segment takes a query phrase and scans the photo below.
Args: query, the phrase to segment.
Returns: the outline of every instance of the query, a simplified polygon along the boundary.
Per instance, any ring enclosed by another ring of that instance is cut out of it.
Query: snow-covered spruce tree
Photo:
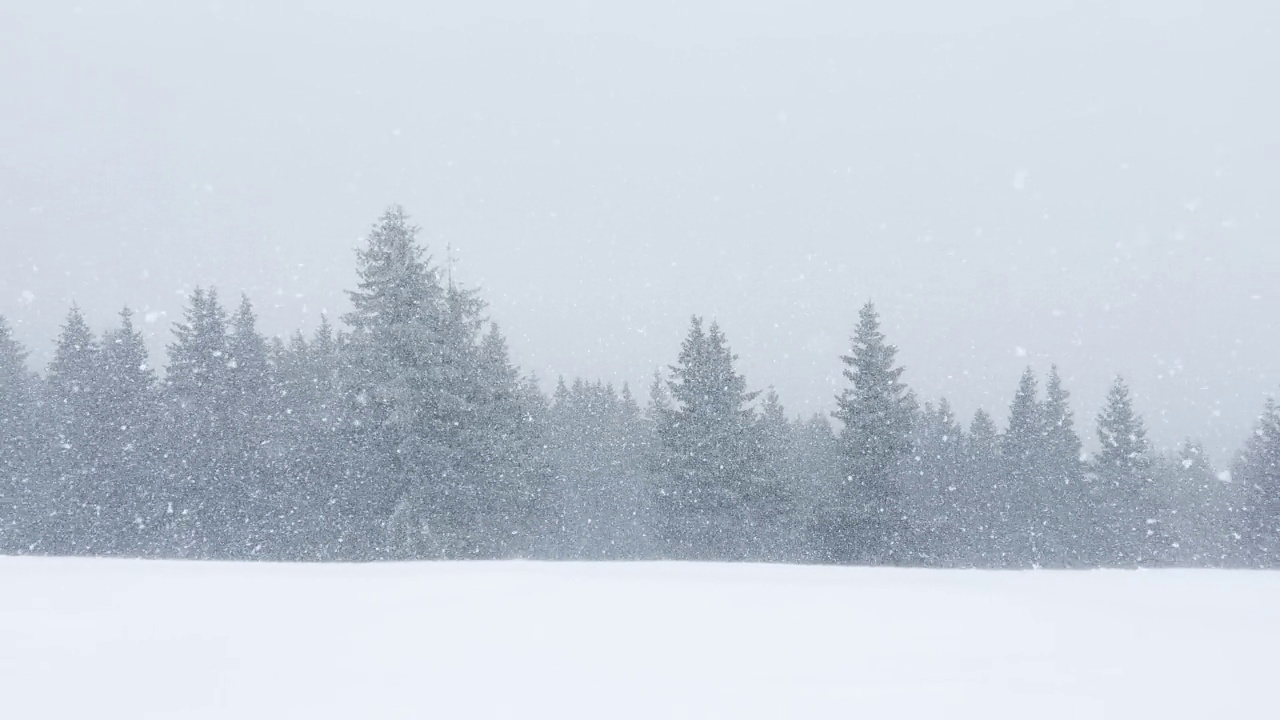
[[[802,555],[803,526],[797,522],[799,516],[794,507],[796,483],[798,472],[794,435],[778,393],[771,387],[766,393],[757,416],[757,440],[762,454],[759,486],[760,498],[759,509],[765,511],[752,519],[752,524],[756,529],[756,537],[748,559],[755,561],[785,561]]]
[[[432,541],[445,532],[423,515],[427,507],[403,507],[408,498],[423,497],[426,487],[448,483],[457,460],[454,451],[461,413],[456,379],[446,365],[445,298],[436,270],[430,266],[416,238],[419,229],[411,223],[401,207],[388,208],[369,233],[365,247],[357,251],[358,287],[348,292],[353,308],[343,319],[352,328],[341,365],[343,391],[350,405],[349,427],[370,461],[342,490],[347,511],[358,518],[348,552],[352,557],[365,559],[420,554],[446,555],[448,548],[439,540],[426,550],[416,547],[421,535]],[[388,523],[399,506],[404,525],[398,538],[391,538]]]
[[[244,296],[229,322],[226,376],[231,422],[223,437],[226,468],[234,495],[229,499],[231,526],[228,530],[224,552],[236,558],[280,558],[285,555],[284,538],[285,511],[292,503],[285,486],[284,466],[276,451],[285,449],[283,444],[271,442],[272,430],[276,423],[281,399],[275,386],[277,361],[283,350],[273,350],[257,328],[257,317],[249,297]]]
[[[326,317],[322,316],[320,324],[309,341],[298,331],[275,361],[273,394],[278,398],[277,418],[270,431],[271,444],[280,449],[271,456],[277,491],[288,496],[289,502],[275,508],[271,524],[272,540],[285,558],[300,560],[334,560],[343,558],[343,539],[351,529],[352,521],[340,493],[361,457],[361,452],[345,443],[349,436],[341,432],[344,415],[338,379],[339,341]]]
[[[287,343],[273,339],[270,350],[270,369],[271,421],[264,429],[263,444],[266,478],[264,491],[282,500],[269,505],[261,526],[265,541],[259,554],[274,558],[290,560],[333,558],[322,550],[331,548],[331,540],[325,537],[318,522],[325,509],[317,504],[318,493],[309,471],[320,449],[310,444],[316,388],[312,378],[310,349],[305,335],[299,329],[291,335]]]
[[[568,559],[596,559],[608,556],[610,549],[606,539],[611,518],[608,491],[617,472],[615,450],[608,427],[609,407],[615,400],[611,391],[602,384],[575,379],[570,387],[561,376],[553,394],[548,420],[548,459],[555,471],[557,512],[560,521],[550,556]]]
[[[1224,512],[1228,506],[1219,488],[1227,488],[1227,484],[1219,480],[1203,444],[1188,437],[1178,447],[1175,455],[1165,463],[1170,501],[1167,505],[1171,515],[1165,519],[1177,540],[1176,563],[1184,566],[1220,567],[1225,565],[1228,530],[1231,518]]]
[[[518,373],[510,364],[501,335],[486,322],[483,303],[474,292],[443,283],[415,238],[419,230],[398,206],[383,214],[358,254],[359,286],[349,293],[354,309],[344,317],[352,329],[341,364],[344,392],[350,405],[352,435],[373,462],[347,486],[356,499],[356,512],[366,519],[359,553],[366,557],[493,557],[523,554],[532,543],[530,525],[542,522],[532,508],[545,500],[540,468],[530,467],[526,451],[536,442]]]
[[[92,554],[106,552],[109,541],[101,522],[105,508],[110,516],[109,501],[110,489],[107,485],[116,479],[101,477],[97,471],[98,454],[101,444],[98,436],[100,401],[105,384],[100,372],[100,348],[78,307],[73,305],[57,339],[54,354],[46,374],[53,433],[47,451],[50,473],[49,484],[45,487],[47,507],[46,534],[41,544],[45,551],[57,554]]]
[[[1000,436],[995,422],[986,411],[979,409],[975,413],[964,441],[963,455],[965,470],[965,478],[961,488],[960,506],[966,509],[962,514],[962,533],[956,557],[956,564],[965,567],[999,567],[1003,565],[1002,546],[999,541],[997,521],[1006,510],[1005,478],[1000,456]]]
[[[496,324],[489,323],[477,345],[472,339],[465,346],[463,383],[466,412],[461,437],[463,493],[453,495],[460,521],[468,524],[468,539],[460,550],[480,557],[524,557],[541,552],[557,524],[552,503],[551,473],[541,449],[545,442],[540,406],[546,402],[539,393],[534,397],[511,361],[506,341]],[[450,297],[461,292],[450,286]]]
[[[133,312],[127,307],[120,312],[120,324],[105,334],[101,344],[101,372],[103,385],[99,415],[100,431],[99,474],[111,486],[110,511],[104,522],[111,540],[109,551],[129,555],[143,555],[151,552],[150,536],[152,523],[160,514],[156,478],[159,473],[159,452],[156,446],[160,410],[156,388],[156,374],[150,363],[144,337],[133,325]]]
[[[257,331],[257,316],[249,297],[242,296],[240,304],[230,320],[230,333],[228,337],[228,383],[236,406],[235,413],[241,418],[247,420],[270,414],[272,401],[268,396],[272,385],[271,370],[272,361],[267,340]]]
[[[860,321],[853,338],[851,353],[840,358],[845,366],[843,375],[850,384],[837,398],[837,407],[832,416],[842,424],[839,437],[843,469],[842,481],[833,490],[825,524],[829,559],[837,562],[867,564],[896,564],[912,556],[912,550],[907,547],[908,531],[900,477],[904,460],[910,457],[912,428],[916,405],[913,395],[901,380],[903,368],[895,365],[897,348],[886,342],[875,307],[869,302],[860,310]]]
[[[1099,535],[1096,558],[1104,565],[1132,566],[1149,563],[1152,544],[1160,541],[1154,509],[1150,505],[1154,475],[1144,423],[1134,409],[1129,388],[1122,378],[1117,377],[1108,394],[1106,405],[1098,417],[1097,429],[1101,447],[1094,461],[1095,480],[1094,484],[1095,502],[1099,510]]]
[[[1242,525],[1244,501],[1239,484],[1226,482],[1219,478],[1202,443],[1187,437],[1174,453],[1156,462],[1157,474],[1159,522],[1172,542],[1158,549],[1157,559],[1161,564],[1191,567],[1237,567],[1243,564],[1243,540],[1249,533]]]
[[[963,529],[967,522],[968,509],[963,488],[966,482],[963,431],[956,419],[948,401],[943,397],[936,406],[926,403],[916,423],[914,439],[915,452],[913,468],[904,482],[908,502],[906,507],[911,525],[912,562],[935,567],[950,566],[961,562],[964,538]]]
[[[347,371],[344,363],[353,355],[345,350],[350,340],[347,334],[335,332],[325,316],[307,345],[306,378],[310,392],[303,396],[307,430],[301,442],[310,450],[301,478],[315,503],[314,530],[306,536],[313,539],[317,558],[344,558],[358,556],[365,519],[356,500],[361,493],[351,491],[362,478],[369,477],[372,457],[359,434],[350,432],[352,411],[342,383]]]
[[[41,415],[37,405],[39,399],[36,379],[26,366],[27,351],[16,341],[7,320],[0,314],[0,553],[23,553],[37,551],[43,517],[42,508],[37,507],[36,489],[45,478],[41,468],[36,467],[41,433],[40,428]]]
[[[576,379],[571,385],[559,381],[549,416],[549,459],[556,472],[559,528],[551,555],[560,558],[604,559],[633,559],[651,556],[648,528],[653,485],[646,471],[647,428],[643,424],[639,408],[625,386],[620,396],[610,385]]]
[[[1012,403],[1007,427],[1001,439],[1001,455],[1004,474],[997,510],[996,535],[1005,567],[1041,566],[1045,563],[1044,548],[1050,510],[1045,490],[1045,422],[1038,396],[1038,382],[1033,370],[1028,366],[1022,375]]]
[[[1088,559],[1081,553],[1096,517],[1087,488],[1083,483],[1084,469],[1081,459],[1082,444],[1074,428],[1074,415],[1070,407],[1070,395],[1063,385],[1057,365],[1051,367],[1046,384],[1046,397],[1041,407],[1041,419],[1044,436],[1042,465],[1043,471],[1043,495],[1046,513],[1047,525],[1041,553],[1044,564],[1057,567],[1078,567],[1087,564]]]
[[[1243,487],[1246,504],[1244,526],[1251,541],[1245,551],[1247,564],[1256,567],[1274,567],[1280,564],[1280,405],[1273,399],[1268,399],[1243,450],[1233,467],[1233,479]]]
[[[793,447],[791,454],[793,473],[788,494],[791,501],[788,513],[790,525],[794,534],[786,550],[788,561],[811,563],[830,561],[827,544],[829,515],[827,508],[832,496],[832,489],[838,487],[844,477],[839,443],[828,415],[815,413],[808,418],[793,420],[791,432]]]
[[[648,420],[628,385],[624,383],[619,398],[616,414],[616,432],[618,452],[617,466],[621,472],[614,505],[622,510],[619,524],[613,531],[617,557],[637,559],[650,559],[658,557],[659,546],[655,531],[654,510],[656,479],[651,470],[650,458],[658,444],[655,425]]]
[[[230,359],[227,317],[214,289],[195,288],[190,297],[182,320],[174,324],[174,341],[169,345],[164,387],[165,426],[163,439],[165,474],[162,498],[165,507],[158,527],[164,553],[188,557],[223,557],[230,538],[238,528],[235,509],[238,492],[225,444],[232,433],[234,398],[230,384]]]
[[[758,536],[758,519],[767,513],[771,499],[763,485],[761,475],[762,460],[751,403],[757,393],[747,391],[745,378],[734,370],[734,357],[715,322],[704,332],[701,318],[694,316],[667,386],[673,404],[659,410],[658,431],[665,463],[657,505],[661,533],[668,556],[682,559],[737,560],[749,557]]]

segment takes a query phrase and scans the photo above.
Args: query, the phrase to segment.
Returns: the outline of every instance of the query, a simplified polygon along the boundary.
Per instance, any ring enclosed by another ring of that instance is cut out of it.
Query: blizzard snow
[[[343,565],[282,565],[0,558],[0,714],[8,718],[610,718],[1207,718],[1273,717],[1277,641],[1280,637],[1280,573],[1204,571],[992,572],[672,564],[574,564],[494,563]]]

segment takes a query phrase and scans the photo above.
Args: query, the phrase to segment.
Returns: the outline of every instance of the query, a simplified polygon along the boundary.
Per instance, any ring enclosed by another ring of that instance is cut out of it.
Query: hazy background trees
[[[945,398],[919,403],[870,302],[851,318],[850,351],[832,362],[844,380],[830,416],[790,417],[776,391],[751,386],[722,327],[694,316],[671,364],[656,374],[645,406],[624,388],[584,378],[560,379],[550,397],[516,367],[482,297],[432,261],[404,210],[393,206],[374,225],[357,257],[358,282],[340,328],[323,319],[311,337],[264,338],[249,297],[228,310],[215,288],[194,288],[174,329],[162,374],[152,363],[127,307],[115,326],[96,334],[78,307],[70,307],[43,375],[29,372],[26,353],[0,317],[0,548],[3,552],[283,560],[356,560],[433,558],[681,559],[918,565],[931,567],[1270,566],[1280,557],[1280,408],[1270,400],[1229,473],[1220,473],[1194,439],[1163,455],[1151,449],[1140,409],[1123,379],[1117,377],[1094,424],[1097,451],[1086,456],[1064,378],[1054,366],[1043,381],[1028,367],[1014,388],[1004,429],[984,410],[962,423]]]

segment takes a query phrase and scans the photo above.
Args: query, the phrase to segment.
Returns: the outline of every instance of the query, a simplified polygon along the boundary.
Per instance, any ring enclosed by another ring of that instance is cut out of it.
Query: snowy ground
[[[410,564],[359,566],[287,566],[0,558],[0,715],[7,718],[343,718],[892,718],[1274,718],[1274,685],[1280,636],[1280,574],[1236,572],[998,573],[675,564]]]

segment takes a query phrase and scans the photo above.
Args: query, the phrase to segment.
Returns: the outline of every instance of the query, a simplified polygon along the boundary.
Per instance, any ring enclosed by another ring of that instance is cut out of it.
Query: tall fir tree
[[[365,247],[357,251],[358,289],[348,292],[353,309],[343,317],[352,330],[342,363],[344,392],[350,405],[352,441],[364,448],[370,460],[368,468],[350,479],[345,489],[347,512],[358,517],[352,540],[357,556],[368,558],[448,553],[447,531],[424,514],[430,511],[426,499],[452,480],[451,467],[456,461],[454,438],[461,422],[456,380],[445,360],[447,349],[445,292],[416,237],[421,230],[410,222],[402,207],[394,206],[385,211],[367,237]],[[388,524],[397,517],[395,530]]]
[[[120,312],[120,324],[105,334],[101,346],[101,370],[103,385],[100,414],[102,448],[100,462],[104,475],[112,485],[111,511],[107,521],[113,550],[121,554],[146,555],[154,552],[154,522],[160,516],[159,491],[156,481],[159,471],[160,452],[157,445],[157,435],[160,429],[156,371],[150,365],[145,339],[133,324],[133,312],[127,307]]]
[[[1083,481],[1082,444],[1074,428],[1074,415],[1070,406],[1070,395],[1063,385],[1058,369],[1054,364],[1046,382],[1046,397],[1041,407],[1042,425],[1044,436],[1042,462],[1044,507],[1047,525],[1042,549],[1042,564],[1056,567],[1077,567],[1088,563],[1080,553],[1080,549],[1089,530],[1094,524],[1096,514]]]
[[[1252,540],[1251,546],[1244,552],[1246,564],[1256,567],[1274,567],[1280,563],[1280,404],[1269,398],[1233,468],[1233,478],[1241,485],[1246,503],[1242,525]]]
[[[293,501],[282,512],[278,532],[283,534],[285,553],[290,559],[323,560],[354,559],[360,557],[354,541],[361,536],[364,518],[353,510],[353,479],[363,477],[368,456],[359,444],[352,442],[357,436],[344,430],[348,419],[340,385],[341,341],[324,315],[309,341],[300,333],[294,336],[276,368],[276,384],[280,400],[276,422],[273,429],[274,444],[288,444],[287,469],[281,472]]]
[[[771,500],[765,495],[761,475],[762,459],[756,433],[754,410],[749,406],[757,393],[747,391],[745,378],[734,370],[735,357],[715,322],[704,332],[701,318],[695,315],[666,387],[674,403],[660,412],[658,432],[667,461],[658,506],[663,526],[661,530],[671,556],[688,559],[743,559],[750,554],[758,534],[758,520]]]
[[[1201,442],[1187,437],[1178,447],[1175,454],[1157,463],[1159,482],[1163,491],[1159,521],[1173,541],[1165,545],[1160,559],[1164,564],[1192,567],[1224,567],[1239,566],[1243,560],[1241,539],[1250,536],[1241,526],[1243,499],[1239,496],[1237,484],[1227,482],[1219,477],[1206,450]]]
[[[344,317],[353,328],[343,368],[357,435],[376,463],[354,488],[367,519],[367,553],[374,557],[508,557],[529,553],[537,527],[546,520],[547,472],[537,460],[539,440],[526,387],[510,361],[503,335],[484,317],[485,304],[474,290],[464,289],[451,280],[445,286],[415,238],[419,231],[399,207],[392,207],[375,225],[358,257],[359,288],[349,293],[354,310]]]
[[[558,475],[559,526],[552,555],[559,558],[630,559],[653,557],[650,536],[652,489],[645,466],[649,429],[627,387],[618,395],[610,385],[575,380],[570,387],[561,378],[553,397],[548,434],[551,451],[550,460]]]
[[[827,529],[830,559],[840,562],[896,564],[913,555],[908,543],[908,523],[903,502],[900,473],[903,461],[910,455],[915,399],[901,379],[904,369],[896,364],[897,348],[886,342],[874,304],[868,303],[861,309],[850,354],[842,356],[844,378],[851,384],[837,398],[837,407],[832,416],[842,424],[839,437],[844,476],[834,493]]]
[[[1000,567],[1005,564],[1004,547],[999,534],[1003,530],[998,520],[1006,515],[1007,485],[1000,454],[1000,436],[994,420],[986,411],[978,409],[972,418],[964,444],[964,461],[968,474],[962,487],[961,504],[966,510],[963,514],[964,539],[957,560],[957,565],[977,567]]]
[[[967,481],[965,464],[963,431],[956,419],[948,401],[944,397],[936,404],[926,403],[916,426],[914,443],[916,450],[913,476],[908,484],[909,501],[907,508],[911,521],[912,541],[915,562],[929,566],[948,566],[960,561],[967,517],[963,487]]]
[[[36,379],[26,366],[27,352],[14,337],[12,329],[4,316],[0,314],[0,553],[23,553],[35,551],[42,531],[43,509],[37,505],[35,491],[42,474],[35,464],[40,448],[40,414],[37,408],[39,398]]]
[[[1001,439],[1001,453],[1004,476],[996,523],[997,535],[1005,567],[1041,566],[1045,561],[1045,544],[1049,527],[1050,506],[1045,489],[1045,421],[1038,395],[1038,381],[1032,368],[1027,367],[1022,375],[1011,406],[1007,428]]]
[[[102,554],[110,551],[108,530],[103,523],[104,510],[110,516],[111,485],[116,479],[99,474],[98,467],[101,440],[100,405],[105,384],[101,372],[101,354],[99,345],[78,307],[73,305],[62,328],[46,375],[54,430],[49,455],[51,478],[47,486],[49,506],[48,533],[43,544],[46,550],[60,554]]]
[[[228,323],[226,376],[230,421],[223,433],[225,468],[233,493],[230,517],[235,524],[228,531],[226,552],[233,557],[254,557],[279,558],[284,556],[290,518],[286,508],[289,502],[284,463],[276,451],[285,449],[283,444],[270,442],[271,429],[275,425],[280,398],[276,384],[275,367],[284,354],[283,348],[272,349],[272,344],[257,330],[257,315],[249,298],[244,295]]]
[[[163,494],[165,506],[161,522],[162,532],[172,547],[167,551],[184,557],[222,557],[232,535],[240,529],[235,514],[237,491],[224,444],[233,423],[233,396],[230,384],[231,362],[226,314],[214,289],[196,288],[191,294],[182,319],[173,326],[174,340],[168,347],[168,361],[164,380],[165,414],[164,452],[168,458]]]
[[[792,425],[787,418],[785,409],[776,390],[771,387],[766,393],[757,416],[757,441],[762,454],[759,487],[761,512],[751,520],[756,534],[749,558],[757,561],[782,560],[797,555],[802,535],[802,528],[796,521],[796,478],[798,474],[796,451]]]
[[[1101,531],[1096,558],[1101,564],[1129,566],[1146,563],[1150,554],[1151,537],[1156,531],[1148,525],[1155,520],[1149,502],[1153,480],[1153,466],[1143,420],[1134,409],[1130,390],[1122,378],[1117,377],[1109,391],[1106,404],[1098,416],[1097,427],[1100,449],[1094,461],[1096,502],[1101,516],[1098,526]]]
[[[833,536],[832,514],[829,509],[838,488],[842,487],[845,476],[839,440],[832,427],[829,415],[816,413],[807,418],[793,421],[791,432],[793,447],[791,455],[794,470],[788,495],[791,499],[788,523],[793,527],[793,535],[785,559],[789,561],[811,563],[833,561],[829,539]]]
[[[497,325],[489,322],[478,344],[466,343],[472,357],[465,361],[471,371],[464,373],[467,419],[462,438],[465,451],[463,463],[468,486],[472,487],[476,501],[460,508],[459,513],[470,513],[468,552],[487,557],[523,557],[542,549],[542,539],[553,533],[557,524],[554,514],[551,472],[540,451],[545,441],[539,415],[544,399],[521,381],[519,370],[511,362],[506,341]]]

